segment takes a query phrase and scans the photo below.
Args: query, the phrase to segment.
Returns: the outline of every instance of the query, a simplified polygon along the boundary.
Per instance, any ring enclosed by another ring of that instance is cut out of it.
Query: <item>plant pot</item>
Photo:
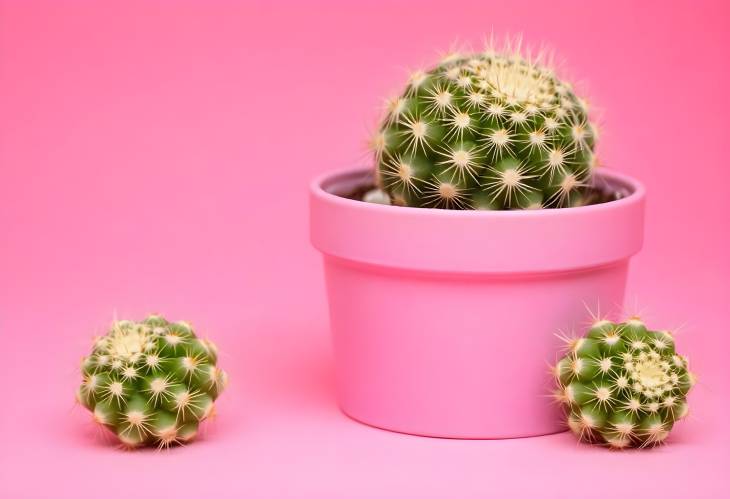
[[[338,401],[343,411],[352,418],[376,427],[418,435],[460,438],[513,438],[555,433],[564,429],[559,409],[550,399],[553,383],[547,365],[556,361],[563,345],[556,333],[586,327],[587,307],[616,308],[622,304],[629,260],[641,247],[643,236],[644,188],[635,180],[602,169],[596,181],[626,197],[606,203],[574,208],[513,211],[458,211],[371,204],[341,196],[371,182],[369,170],[351,170],[322,176],[312,183],[310,205],[312,243],[323,253],[335,358]]]

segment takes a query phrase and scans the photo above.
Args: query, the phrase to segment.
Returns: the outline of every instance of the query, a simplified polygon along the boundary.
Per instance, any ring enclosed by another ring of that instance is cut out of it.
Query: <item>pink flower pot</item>
[[[600,170],[599,180],[626,197],[607,203],[575,208],[520,211],[458,211],[378,205],[340,197],[370,179],[369,171],[353,170],[321,176],[311,186],[311,239],[323,254],[335,356],[338,398],[342,410],[353,419],[381,428],[419,435],[460,438],[508,438],[548,434],[564,430],[558,407],[550,399],[552,383],[547,364],[555,361],[562,345],[555,333],[585,326],[588,306],[621,307],[630,257],[641,248],[643,235],[644,189],[639,183],[621,174]]]

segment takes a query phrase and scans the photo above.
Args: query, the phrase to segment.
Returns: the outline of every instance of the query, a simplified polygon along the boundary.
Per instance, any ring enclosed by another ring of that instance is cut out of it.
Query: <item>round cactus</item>
[[[412,72],[407,87],[400,96],[388,101],[384,120],[372,140],[376,166],[376,182],[396,205],[458,209],[505,209],[562,207],[575,206],[585,202],[581,191],[589,182],[595,162],[594,149],[596,129],[589,120],[586,103],[574,94],[571,85],[558,79],[550,68],[541,63],[542,57],[531,60],[516,53],[503,54],[489,48],[481,53],[448,56],[432,70]]]
[[[227,383],[227,374],[217,366],[217,349],[211,341],[197,337],[189,324],[182,322],[171,323],[159,316],[150,316],[142,322],[122,321],[115,322],[107,334],[96,339],[91,354],[83,359],[82,366],[83,381],[77,392],[77,400],[92,412],[94,421],[114,432],[124,446],[157,445],[161,447],[189,441],[197,434],[199,424],[213,413],[215,400]]]
[[[569,341],[569,351],[553,368],[558,387],[556,397],[566,410],[568,428],[583,441],[605,444],[613,448],[652,446],[664,442],[675,422],[685,417],[688,411],[686,397],[695,380],[688,370],[688,360],[676,353],[673,336],[668,331],[651,331],[636,317],[623,323],[615,323],[605,320],[595,322],[585,337]]]

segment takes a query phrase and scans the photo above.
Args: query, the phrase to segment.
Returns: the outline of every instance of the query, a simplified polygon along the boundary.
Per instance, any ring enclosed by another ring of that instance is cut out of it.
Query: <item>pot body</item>
[[[564,430],[558,406],[550,399],[553,382],[548,368],[561,354],[560,332],[568,336],[586,327],[587,308],[618,309],[623,300],[629,257],[640,248],[643,224],[643,190],[638,183],[614,174],[603,174],[612,188],[625,190],[626,198],[601,205],[534,212],[467,212],[374,205],[337,196],[365,180],[368,172],[352,171],[319,178],[312,186],[311,219],[312,241],[323,253],[335,358],[338,401],[343,411],[352,418],[374,426],[417,435],[459,438],[508,438],[547,434]]]

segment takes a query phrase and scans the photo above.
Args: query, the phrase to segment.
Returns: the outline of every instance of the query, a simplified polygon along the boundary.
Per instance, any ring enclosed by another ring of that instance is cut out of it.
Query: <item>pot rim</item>
[[[601,169],[596,174],[599,181],[604,181],[616,191],[628,190],[626,197],[604,203],[570,208],[531,210],[454,210],[384,205],[345,198],[331,192],[337,188],[349,190],[367,180],[371,173],[370,169],[350,168],[320,175],[312,182],[310,190],[310,231],[312,244],[328,257],[352,264],[433,273],[470,274],[513,274],[563,272],[618,264],[639,251],[643,243],[643,230],[645,191],[642,184],[629,176]]]
[[[348,198],[332,193],[327,190],[328,185],[339,179],[361,175],[363,181],[371,175],[371,168],[353,167],[327,171],[311,180],[310,189],[311,194],[329,203],[340,204],[350,208],[388,212],[408,213],[416,216],[479,217],[491,218],[498,217],[543,218],[560,216],[569,212],[582,211],[582,212],[611,210],[623,205],[642,202],[646,195],[645,188],[641,182],[625,174],[604,168],[600,168],[593,174],[599,178],[607,179],[615,184],[621,184],[629,190],[629,194],[623,198],[602,203],[582,206],[531,210],[531,209],[497,210],[459,210],[425,207],[414,207],[378,204]]]

